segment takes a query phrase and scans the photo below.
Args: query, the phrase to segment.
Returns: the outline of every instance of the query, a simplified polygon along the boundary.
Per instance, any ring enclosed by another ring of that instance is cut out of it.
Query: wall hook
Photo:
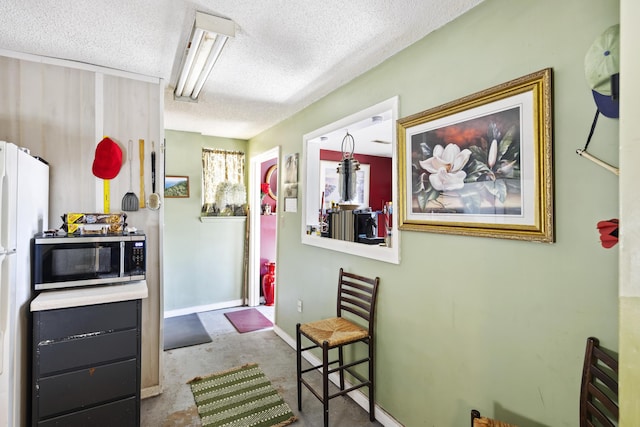
[[[587,159],[608,170],[618,176],[619,176],[619,168],[617,168],[595,157],[583,149],[577,149],[576,152],[579,155]]]

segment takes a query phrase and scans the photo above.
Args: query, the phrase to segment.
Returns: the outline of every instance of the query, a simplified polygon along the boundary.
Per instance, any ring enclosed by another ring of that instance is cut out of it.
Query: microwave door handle
[[[121,240],[120,245],[120,270],[119,275],[120,277],[124,277],[125,265],[125,242]]]
[[[94,249],[94,271],[98,276],[100,273],[100,246],[96,245]]]

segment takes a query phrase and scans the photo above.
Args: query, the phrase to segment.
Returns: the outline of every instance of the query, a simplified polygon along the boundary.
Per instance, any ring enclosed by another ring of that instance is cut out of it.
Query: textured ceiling
[[[283,120],[475,6],[483,0],[192,0],[1,0],[0,5],[0,48],[21,52],[67,59],[162,78],[168,83],[165,95],[165,128],[197,132],[210,135],[247,139]],[[231,19],[236,23],[236,36],[227,43],[197,103],[173,101],[172,91],[196,10]]]

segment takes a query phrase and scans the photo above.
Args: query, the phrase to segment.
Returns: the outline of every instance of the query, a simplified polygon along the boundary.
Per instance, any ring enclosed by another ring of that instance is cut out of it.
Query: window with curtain
[[[203,148],[202,152],[203,174],[203,202],[202,213],[209,216],[222,215],[244,215],[244,206],[246,202],[246,188],[244,184],[245,172],[244,174],[245,154],[239,151]]]

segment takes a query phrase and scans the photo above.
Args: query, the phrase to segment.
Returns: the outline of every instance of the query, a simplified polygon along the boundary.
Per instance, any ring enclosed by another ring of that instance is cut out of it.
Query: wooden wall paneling
[[[60,216],[68,211],[87,212],[101,211],[101,197],[102,181],[92,175],[91,169],[97,144],[96,135],[101,130],[121,143],[125,157],[128,138],[135,140],[133,176],[138,177],[137,139],[143,138],[147,143],[145,158],[145,188],[148,195],[151,190],[150,165],[151,140],[156,142],[158,169],[158,188],[160,192],[163,156],[161,152],[162,118],[161,82],[150,82],[109,75],[103,75],[95,71],[68,66],[0,56],[0,138],[26,147],[50,163],[50,227],[57,228],[62,224]],[[128,212],[128,224],[144,231],[148,237],[148,277],[149,297],[143,301],[142,375],[142,397],[159,393],[161,389],[161,351],[160,346],[162,294],[160,284],[160,212],[143,209],[136,212]],[[120,174],[111,183],[111,211],[121,211],[121,198],[129,189],[128,163],[124,163]],[[134,179],[134,190],[139,196],[139,179]],[[100,106],[96,104],[98,92],[105,98]],[[96,118],[96,107],[102,116]],[[96,87],[102,81],[102,87]]]
[[[95,152],[95,114],[94,110],[95,100],[94,73],[70,68],[50,65],[42,65],[41,80],[43,82],[41,95],[39,95],[41,116],[40,137],[41,149],[35,151],[42,153],[41,156],[50,162],[51,168],[50,212],[57,221],[51,223],[52,227],[61,225],[60,216],[67,212],[93,212],[96,189],[95,178],[91,170]],[[38,101],[33,104],[34,109]]]
[[[0,107],[0,140],[9,141],[18,141],[19,133],[18,109],[20,92],[19,84],[20,74],[20,61],[16,59],[4,57],[0,57],[0,82],[1,86]]]
[[[126,159],[118,176],[111,181],[111,211],[121,211],[121,199],[129,189],[129,160],[126,154],[128,150],[127,143],[130,138],[134,142],[132,158],[133,191],[140,198],[139,161],[138,139],[145,139],[144,169],[145,193],[147,197],[151,192],[151,166],[150,161],[151,141],[155,141],[158,167],[159,171],[162,157],[160,147],[161,129],[160,92],[158,84],[145,82],[114,76],[104,76],[104,111],[103,116],[104,132],[120,144]],[[142,371],[142,378],[143,397],[159,393],[161,380],[160,373],[161,360],[160,344],[161,298],[160,278],[159,211],[154,211],[144,208],[137,211],[126,212],[128,224],[144,231],[147,236],[147,283],[150,295],[143,300]],[[160,173],[158,172],[156,188],[159,192]]]
[[[19,88],[19,96],[17,105],[19,133],[18,138],[12,142],[29,148],[34,155],[38,155],[50,162],[54,159],[47,159],[44,152],[43,127],[47,121],[51,120],[45,111],[45,105],[51,103],[45,97],[46,93],[44,88],[46,84],[57,85],[63,84],[57,78],[56,74],[46,75],[42,64],[20,60],[20,73],[18,82]],[[54,144],[56,140],[55,136],[52,136],[49,143]],[[51,190],[52,198],[56,197],[52,186]],[[50,180],[53,175],[50,170]],[[57,225],[57,221],[50,225]],[[43,81],[47,78],[48,82]]]
[[[50,208],[49,223],[51,228],[57,228],[62,224],[60,216],[69,211],[92,211],[95,194],[94,180],[91,170],[94,152],[93,130],[95,126],[94,109],[94,78],[91,72],[21,60],[19,60],[18,97],[12,107],[15,111],[14,119],[18,127],[18,135],[11,138],[12,142],[30,149],[32,154],[44,158],[50,165]]]

